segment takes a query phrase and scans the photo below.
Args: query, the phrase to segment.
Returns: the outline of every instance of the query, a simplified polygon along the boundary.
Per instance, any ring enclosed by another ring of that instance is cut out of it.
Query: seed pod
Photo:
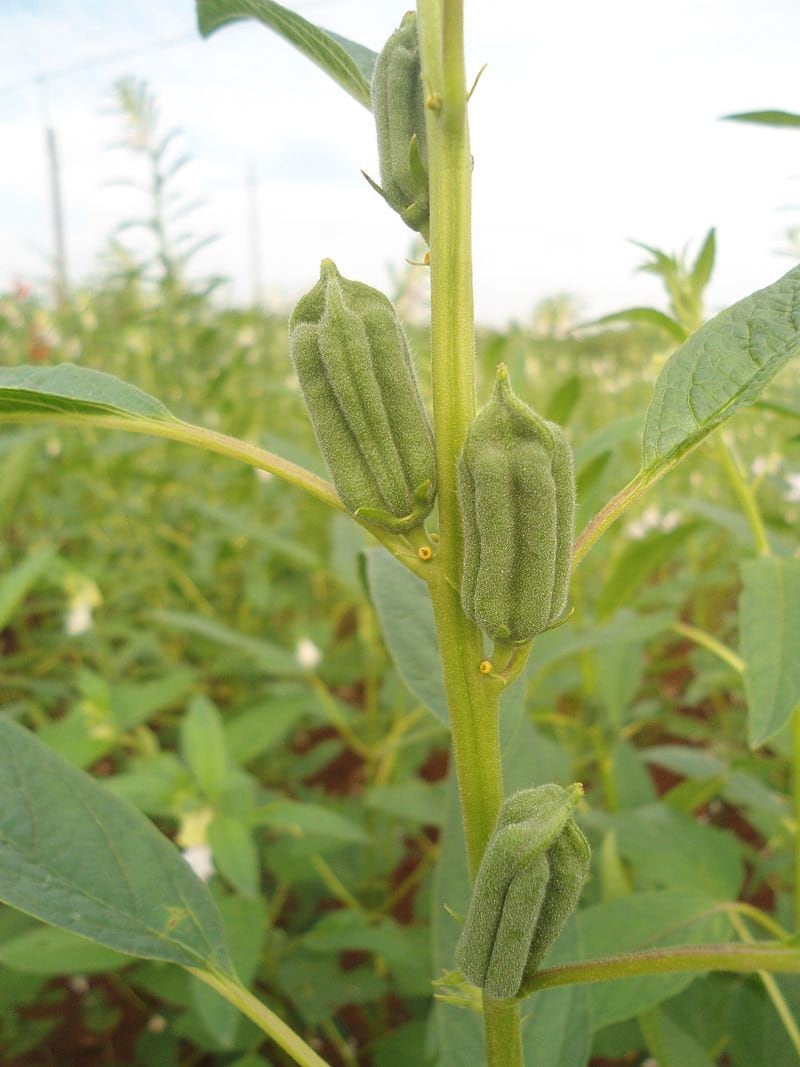
[[[578,783],[566,789],[551,783],[515,794],[504,803],[477,875],[465,924],[456,949],[456,962],[464,976],[497,1000],[512,997],[518,993],[524,978],[538,967],[575,907],[589,869],[590,857],[589,845],[571,815],[583,790]]]
[[[425,95],[422,81],[416,16],[414,12],[407,12],[400,26],[390,37],[376,60],[371,89],[372,108],[376,123],[380,170],[382,187],[367,179],[410,228],[428,238],[429,204],[425,118]]]
[[[391,302],[378,291],[362,283],[343,278],[331,260],[322,261],[320,281],[297,303],[289,322],[290,349],[314,430],[340,496],[347,508],[362,520],[396,531],[406,531],[422,523],[432,509],[436,490],[435,456],[431,428],[417,388],[407,342]]]
[[[464,546],[461,594],[464,613],[496,641],[526,642],[545,629],[566,609],[572,560],[575,501],[575,487],[572,454],[561,428],[537,415],[512,392],[505,365],[499,365],[493,395],[469,427],[459,464],[458,479]]]

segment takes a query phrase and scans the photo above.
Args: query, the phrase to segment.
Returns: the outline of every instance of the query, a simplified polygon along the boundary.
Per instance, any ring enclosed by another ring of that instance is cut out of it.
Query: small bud
[[[565,789],[553,783],[517,793],[504,802],[476,878],[465,924],[456,951],[456,962],[463,975],[497,1000],[516,996],[526,976],[536,970],[573,911],[589,869],[590,855],[588,843],[571,816],[583,789],[577,784]]]

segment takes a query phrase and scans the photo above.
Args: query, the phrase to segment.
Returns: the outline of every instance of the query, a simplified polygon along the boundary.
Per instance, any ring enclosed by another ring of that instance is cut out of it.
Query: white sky
[[[779,251],[788,225],[800,222],[800,130],[771,130],[717,121],[726,112],[772,108],[800,112],[800,4],[795,0],[550,0],[465,0],[469,73],[489,63],[471,106],[475,185],[476,307],[480,321],[526,320],[537,300],[564,290],[580,297],[587,315],[661,299],[655,280],[632,273],[642,254],[626,240],[631,237],[672,250],[700,240],[710,225],[718,226],[718,268],[709,294],[716,309],[775,279],[792,265]],[[180,126],[195,163],[183,173],[182,190],[206,201],[193,220],[198,232],[221,235],[197,267],[232,278],[226,297],[246,300],[250,292],[245,224],[245,171],[252,160],[259,173],[264,285],[269,292],[295,296],[315,281],[320,258],[331,256],[346,275],[386,288],[389,271],[408,253],[411,234],[367,187],[358,170],[378,174],[370,114],[278,38],[253,21],[226,28],[204,42],[195,36],[193,4],[186,0],[0,0],[0,292],[17,278],[44,279],[50,238],[42,126],[45,95],[30,78],[180,37],[187,42],[85,69],[50,81],[45,103],[61,145],[70,275],[87,278],[110,231],[133,210],[127,194],[107,184],[130,171],[129,157],[108,147],[119,135],[119,121],[108,113],[111,84],[123,74],[145,78],[159,99],[165,128]],[[293,7],[323,25],[378,50],[411,0],[297,0]]]

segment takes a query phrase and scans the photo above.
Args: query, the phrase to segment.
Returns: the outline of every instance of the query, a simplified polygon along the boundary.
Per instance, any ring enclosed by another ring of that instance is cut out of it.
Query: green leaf
[[[649,1051],[657,1060],[660,1067],[715,1067],[716,1059],[712,1060],[706,1051],[693,1035],[688,1033],[659,1008],[655,1008],[639,1016],[639,1023]]]
[[[740,650],[745,663],[744,681],[748,705],[748,741],[753,748],[772,738],[786,723],[800,703],[800,568],[800,558],[756,558],[745,562],[741,566],[743,589],[740,604]]]
[[[560,425],[565,426],[569,421],[581,396],[582,388],[582,381],[579,375],[575,374],[567,378],[555,391],[551,397],[545,412],[545,418]]]
[[[47,749],[30,733],[6,718],[0,719],[0,900],[43,920],[124,953],[232,973],[222,922],[209,893],[175,849],[145,817]]]
[[[230,816],[218,816],[213,819],[208,828],[208,839],[211,847],[214,863],[221,874],[241,893],[248,898],[256,897],[259,890],[260,878],[258,853],[249,830],[240,820]]]
[[[199,694],[193,698],[180,726],[180,751],[198,783],[208,798],[213,801],[219,797],[228,771],[228,757],[223,722],[218,710],[206,696]]]
[[[444,724],[449,727],[449,719],[432,608],[425,583],[410,572],[384,549],[371,549],[365,552],[367,578],[370,594],[380,622],[382,632],[397,671],[413,694]]]
[[[594,959],[668,945],[701,943],[731,938],[728,919],[719,912],[713,900],[699,893],[661,891],[624,896],[595,905],[578,912],[577,919],[582,959]],[[593,1025],[595,1029],[638,1016],[687,987],[695,977],[689,974],[677,973],[620,980],[589,986]]]
[[[670,316],[654,308],[644,307],[632,307],[604,316],[586,324],[586,328],[621,323],[650,326],[658,329],[680,343],[686,339],[687,333],[683,326]]]
[[[205,638],[213,643],[233,648],[253,660],[258,667],[267,674],[278,676],[294,676],[302,674],[303,670],[292,653],[277,644],[241,633],[223,624],[199,615],[189,613],[166,611],[152,612],[152,618],[163,625]]]
[[[62,415],[79,422],[81,416],[97,415],[117,419],[175,421],[174,417],[162,403],[139,389],[122,381],[107,373],[71,364],[62,364],[54,367],[28,366],[0,368],[0,417]]]
[[[205,38],[224,25],[243,19],[256,19],[278,34],[324,71],[352,96],[367,108],[371,108],[370,89],[372,73],[377,55],[366,47],[317,26],[296,13],[271,0],[197,0],[198,28]]]
[[[47,571],[54,559],[55,553],[53,547],[47,546],[32,551],[0,580],[0,629],[5,628],[28,593],[42,575]]]
[[[251,815],[250,822],[254,825],[269,825],[299,836],[307,834],[336,840],[349,843],[365,844],[370,839],[358,824],[342,815],[323,806],[310,803],[304,803],[287,799],[270,803],[259,808]]]
[[[659,375],[646,420],[643,443],[643,463],[646,470],[671,466],[697,445],[716,427],[744,406],[754,401],[790,358],[800,350],[800,267],[795,267],[774,284],[751,295],[721,313],[702,326],[670,357]]]
[[[716,253],[716,245],[715,228],[711,228],[708,233],[700,250],[691,271],[691,279],[694,291],[699,297],[709,282],[713,271]]]
[[[729,1054],[732,1067],[755,1067],[762,1064],[771,1066],[796,1064],[798,1059],[797,1052],[760,978],[754,975],[744,980],[732,994],[729,1007],[730,1040]],[[795,978],[787,978],[775,976],[775,980],[795,1019],[800,1017],[800,985]]]
[[[425,825],[441,825],[443,818],[444,783],[430,783],[417,779],[412,779],[398,784],[383,786],[375,786],[365,791],[363,801],[367,808],[393,816],[407,822],[415,822]]]
[[[653,803],[631,811],[622,812],[612,818],[616,830],[620,852],[635,868],[640,880],[649,886],[662,886],[672,889],[701,892],[717,900],[724,901],[735,899],[741,886],[743,874],[740,844],[732,834],[711,826],[699,824],[690,816],[670,810],[662,804]]]
[[[737,113],[723,116],[723,121],[732,121],[777,127],[800,127],[800,114],[793,113],[780,110],[765,110],[743,113]]]
[[[134,962],[130,956],[124,955],[63,929],[49,926],[37,926],[0,944],[0,965],[15,971],[49,976],[73,974],[90,974],[113,970]]]
[[[639,540],[635,540],[624,546],[604,587],[597,604],[598,615],[605,619],[615,614],[622,606],[630,601],[637,590],[644,583],[658,570],[664,566],[696,529],[695,524],[684,524],[666,534],[656,531]]]
[[[70,364],[63,364],[55,367],[21,366],[0,369],[0,422],[38,423],[59,421],[73,425],[96,426],[152,435],[195,445],[206,450],[238,459],[255,467],[268,471],[305,490],[339,511],[344,509],[332,486],[321,478],[285,459],[256,446],[218,432],[184,422],[174,417],[161,402],[138,389],[106,373]]]

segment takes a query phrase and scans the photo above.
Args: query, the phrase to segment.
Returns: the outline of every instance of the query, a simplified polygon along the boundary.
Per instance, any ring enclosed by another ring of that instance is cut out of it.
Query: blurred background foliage
[[[240,973],[334,1064],[391,1067],[436,1061],[430,982],[450,966],[430,928],[458,926],[444,911],[441,880],[433,877],[451,815],[446,730],[391,662],[367,585],[364,531],[270,476],[176,445],[130,435],[34,427],[0,433],[0,635],[3,712],[36,729],[42,740],[152,817],[184,851],[220,903]],[[740,564],[757,553],[753,527],[742,506],[745,485],[776,553],[796,553],[800,513],[800,374],[790,366],[765,397],[660,484],[598,544],[576,574],[571,622],[537,640],[510,732],[509,782],[583,780],[588,798],[580,818],[594,845],[594,868],[576,927],[585,955],[612,952],[637,932],[678,930],[682,941],[747,936],[769,924],[794,925],[794,834],[787,730],[754,752],[746,745],[747,706],[737,654]],[[207,238],[180,194],[181,159],[147,88],[133,81],[116,86],[124,142],[140,168],[133,216],[111,237],[99,275],[52,304],[22,285],[0,297],[0,364],[78,362],[119,376],[157,396],[180,417],[256,442],[325,475],[288,358],[285,314],[216,304],[214,278],[198,286],[186,282],[185,265]],[[176,967],[129,960],[3,907],[0,911],[0,1060],[11,1067],[131,1064],[149,1067],[282,1064],[287,1061],[216,995]],[[637,471],[643,418],[657,371],[684,333],[704,319],[703,292],[714,266],[712,231],[686,255],[643,247],[644,266],[665,282],[661,308],[625,310],[586,325],[572,296],[557,293],[534,308],[529,321],[479,332],[480,396],[485,397],[498,361],[507,362],[518,394],[567,428],[576,452],[580,527]],[[646,994],[594,999],[585,1052],[593,1064],[731,1065],[736,1067],[797,1062],[787,1010],[800,1006],[796,980],[677,975],[640,983]],[[396,273],[394,298],[408,323],[425,321],[426,270],[410,264]],[[411,324],[409,333],[425,395],[430,377],[426,330]],[[408,641],[411,622],[385,634],[390,646]],[[147,235],[146,250],[125,244],[133,228]],[[443,1001],[440,1035],[458,1014]]]

